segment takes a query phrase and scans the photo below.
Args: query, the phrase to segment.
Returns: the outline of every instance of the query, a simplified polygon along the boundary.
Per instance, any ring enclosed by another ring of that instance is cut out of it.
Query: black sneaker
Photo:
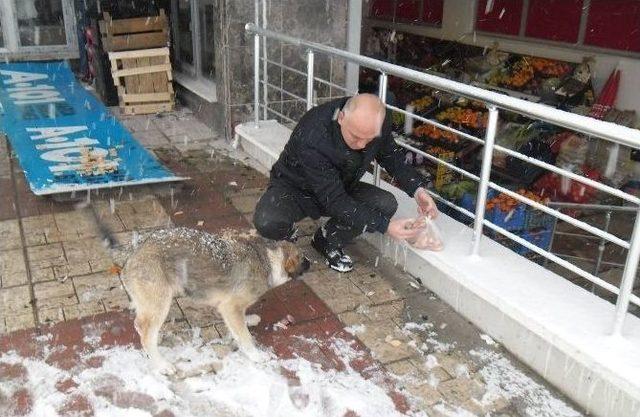
[[[342,273],[350,272],[353,268],[354,264],[350,256],[345,254],[341,248],[328,250],[321,240],[314,237],[311,242],[313,248],[326,258],[326,263],[330,268]]]

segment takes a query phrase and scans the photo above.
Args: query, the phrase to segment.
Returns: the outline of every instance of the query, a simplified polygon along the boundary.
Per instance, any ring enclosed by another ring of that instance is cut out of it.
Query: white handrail
[[[564,111],[545,105],[526,101],[447,79],[410,69],[321,44],[311,42],[258,27],[254,24],[248,23],[244,26],[248,32],[278,40],[302,47],[342,58],[350,62],[405,79],[457,94],[493,105],[499,108],[521,114],[535,119],[539,119],[566,128],[635,148],[640,148],[640,131],[623,126]]]
[[[391,75],[483,102],[489,110],[489,121],[484,139],[479,138],[387,104],[388,108],[446,130],[483,145],[483,158],[480,176],[476,175],[398,140],[398,144],[479,182],[479,188],[475,215],[429,191],[433,196],[448,206],[474,218],[475,222],[471,253],[479,256],[479,244],[484,226],[493,230],[579,275],[606,290],[618,295],[613,330],[614,334],[621,334],[630,301],[640,306],[640,298],[631,293],[640,258],[640,216],[636,215],[632,236],[628,242],[610,233],[564,214],[511,191],[491,181],[490,176],[493,154],[495,150],[609,193],[640,206],[640,198],[617,189],[507,148],[494,144],[499,108],[589,135],[634,148],[640,148],[640,130],[630,128],[559,110],[549,106],[526,101],[422,72],[392,64],[328,46],[303,40],[262,28],[249,22],[245,27],[247,31],[254,34],[255,104],[257,122],[260,105],[268,109],[268,103],[260,104],[257,90],[260,86],[259,61],[268,59],[259,57],[259,37],[270,38],[305,48],[307,56],[307,73],[275,63],[282,67],[307,76],[306,104],[308,109],[313,106],[314,68],[314,53],[319,52],[379,71],[379,95],[386,104],[387,76]],[[500,191],[526,204],[620,246],[628,250],[621,284],[619,288],[502,228],[483,218],[488,188]],[[381,168],[376,164],[374,172],[375,183],[379,182]],[[275,111],[267,109],[290,121],[294,120]],[[271,87],[265,81],[262,86]],[[630,209],[638,212],[638,206]]]

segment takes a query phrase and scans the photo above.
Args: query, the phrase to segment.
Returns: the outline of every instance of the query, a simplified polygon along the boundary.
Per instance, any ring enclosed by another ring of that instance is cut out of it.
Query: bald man
[[[325,215],[330,219],[313,235],[312,246],[325,257],[329,267],[340,272],[347,272],[353,270],[353,260],[342,250],[352,239],[365,232],[387,233],[397,241],[415,237],[416,231],[406,228],[411,219],[392,219],[398,205],[394,196],[389,192],[360,180],[374,159],[394,178],[401,189],[416,200],[419,213],[435,217],[438,210],[426,190],[430,180],[421,176],[413,167],[405,164],[404,153],[391,136],[391,117],[378,97],[371,94],[360,94],[353,97],[338,99],[316,107],[306,113],[295,128],[285,148],[272,168],[268,189],[257,204],[254,220],[255,227],[263,237],[275,240],[295,240],[296,230],[295,223],[307,217],[317,219]]]

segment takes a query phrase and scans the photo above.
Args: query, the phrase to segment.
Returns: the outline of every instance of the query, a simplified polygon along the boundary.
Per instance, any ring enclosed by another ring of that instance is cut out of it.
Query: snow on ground
[[[518,369],[503,354],[483,349],[477,351],[471,351],[470,354],[476,357],[484,364],[478,371],[487,385],[487,390],[481,402],[488,403],[500,396],[509,400],[516,400],[520,405],[522,415],[541,417],[578,417],[583,415],[556,397],[547,389]]]
[[[318,365],[301,358],[282,360],[273,357],[265,363],[255,364],[238,352],[232,352],[221,358],[216,352],[221,345],[211,342],[204,344],[196,332],[195,337],[171,347],[161,347],[162,352],[188,377],[180,378],[169,378],[151,371],[148,359],[140,351],[131,347],[98,348],[83,358],[104,357],[101,367],[67,371],[49,365],[43,361],[20,357],[14,353],[0,355],[0,361],[12,364],[21,363],[28,371],[28,382],[19,386],[4,386],[2,390],[6,394],[24,386],[30,391],[34,400],[31,417],[55,417],[69,395],[58,392],[55,384],[70,377],[79,385],[72,392],[84,395],[93,406],[96,417],[151,417],[153,413],[166,409],[181,417],[217,416],[314,417],[341,417],[350,410],[363,417],[392,417],[401,415],[384,389],[365,379],[358,373],[349,369],[345,371],[323,370]],[[118,392],[135,393],[145,405],[138,409],[117,407]],[[300,381],[292,384],[283,374],[283,369],[295,374]],[[355,352],[348,352],[349,346],[337,344],[336,348],[348,357]],[[200,374],[199,370],[210,371],[213,367],[220,368],[218,372]]]
[[[480,334],[481,339],[492,348],[485,348],[469,351],[469,355],[474,358],[478,369],[476,373],[484,383],[484,394],[478,400],[480,405],[487,406],[499,399],[504,399],[511,403],[519,415],[529,417],[582,417],[581,413],[577,411],[542,385],[538,383],[513,364],[511,360],[498,350],[498,344],[486,334]],[[407,336],[421,335],[437,341],[437,343],[432,343],[432,351],[440,352],[439,347],[447,344],[437,340],[438,334],[432,331],[434,325],[428,322],[423,323],[405,323],[403,330]],[[432,407],[440,414],[447,417],[467,417],[474,415],[459,405],[443,402]],[[461,362],[454,366],[455,378],[471,378],[469,367]],[[425,354],[422,360],[423,369],[430,370],[440,365],[436,357],[431,354]],[[437,388],[439,381],[431,373],[427,381],[433,388]],[[411,376],[397,377],[400,382],[411,382]]]

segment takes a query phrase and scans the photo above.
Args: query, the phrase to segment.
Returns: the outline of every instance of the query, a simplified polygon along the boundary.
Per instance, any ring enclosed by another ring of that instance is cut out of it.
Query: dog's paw
[[[253,349],[243,349],[242,352],[252,361],[256,363],[264,363],[268,362],[271,358],[271,356],[266,352],[264,352],[256,348],[251,348]]]
[[[253,327],[257,326],[260,322],[261,321],[261,317],[259,315],[255,314],[250,314],[245,317],[245,319],[246,325],[249,327]]]
[[[171,363],[163,359],[163,360],[154,361],[153,365],[156,371],[163,375],[170,376],[175,375],[177,371],[176,367]]]

